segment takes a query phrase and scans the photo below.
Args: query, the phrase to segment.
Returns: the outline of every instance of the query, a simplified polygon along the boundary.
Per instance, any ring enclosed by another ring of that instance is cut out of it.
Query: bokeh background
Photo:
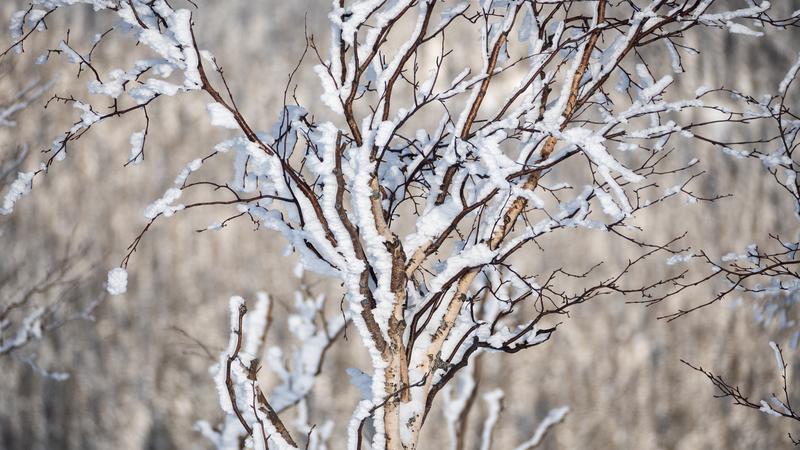
[[[152,119],[145,160],[140,166],[123,168],[129,151],[128,135],[144,126],[143,117],[106,123],[87,134],[17,207],[13,215],[0,217],[0,301],[10,297],[10,291],[34,282],[68,253],[77,278],[66,298],[61,291],[36,297],[36,303],[66,299],[73,310],[98,300],[94,321],[76,320],[13,355],[0,357],[0,449],[136,449],[211,448],[192,427],[197,420],[216,421],[222,416],[208,369],[226,341],[228,296],[239,295],[252,300],[256,291],[268,291],[277,302],[276,321],[269,338],[279,345],[288,334],[278,318],[287,311],[298,282],[292,275],[293,259],[283,257],[283,240],[265,231],[254,232],[250,223],[234,223],[220,232],[194,232],[231,214],[225,209],[194,211],[160,222],[150,230],[131,262],[129,290],[125,296],[108,298],[102,287],[106,270],[119,264],[127,246],[144,226],[143,208],[163,193],[186,162],[209,153],[228,134],[208,126],[204,97],[198,94],[162,102],[149,110]],[[650,308],[625,303],[625,299],[610,297],[577,308],[548,344],[514,356],[484,355],[481,366],[481,391],[502,387],[506,390],[504,418],[497,428],[496,449],[511,448],[527,438],[550,408],[569,404],[571,413],[545,440],[547,449],[768,449],[792,446],[785,434],[800,427],[715,399],[709,382],[679,362],[683,358],[717,371],[761,399],[780,388],[768,340],[788,343],[791,330],[781,332],[754,319],[755,300],[733,298],[675,322],[658,321],[656,317],[709,298],[711,286]],[[270,127],[280,107],[287,76],[305,46],[304,27],[325,45],[328,1],[197,0],[196,21],[200,45],[216,53],[243,112],[262,128]],[[752,242],[765,242],[769,232],[794,238],[798,231],[791,205],[757,163],[736,160],[701,147],[684,150],[709,171],[695,186],[700,193],[731,193],[733,197],[711,204],[686,205],[676,199],[640,219],[659,242],[689,230],[687,244],[717,254],[740,250]],[[692,34],[687,40],[703,54],[683,61],[687,73],[677,76],[678,88],[690,92],[701,85],[730,87],[757,94],[774,92],[800,46],[797,32],[769,33],[761,39],[714,30]],[[0,101],[33,80],[54,81],[51,93],[79,92],[89,78],[75,79],[75,68],[55,55],[47,65],[34,65],[35,56],[57,45],[69,29],[71,42],[82,43],[111,26],[110,18],[78,6],[59,13],[48,22],[50,32],[35,36],[26,46],[26,55],[0,61]],[[313,397],[312,422],[337,419],[332,448],[343,448],[343,431],[359,392],[349,384],[344,368],[366,366],[356,340],[343,341],[332,350]],[[43,109],[47,94],[18,116],[17,128],[0,128],[0,156],[7,157],[27,145],[32,149],[23,167],[36,167],[42,149],[75,119],[73,110],[61,104]],[[606,237],[587,233],[578,238],[543,241],[543,251],[532,249],[525,256],[532,271],[547,269],[552,261],[542,255],[558,254],[564,263],[592,258],[617,268],[633,251]],[[123,66],[136,52],[129,40],[118,36],[96,50],[94,61],[104,71]],[[299,94],[309,105],[317,104],[314,73],[305,64],[298,73]],[[420,448],[444,448],[446,437],[434,411]],[[70,379],[60,382],[37,375],[20,358],[33,355],[42,368],[70,373]],[[480,399],[471,418],[467,448],[477,448],[484,405]],[[27,7],[23,0],[4,0],[0,5],[0,20],[7,21],[12,12]],[[318,283],[313,287],[338,303],[339,287]],[[779,7],[787,11],[800,8],[800,2],[789,0]],[[650,270],[668,272],[675,269],[655,262]],[[786,353],[791,364],[799,361],[794,349]],[[758,130],[726,130],[736,136]],[[457,45],[471,45],[466,36]]]

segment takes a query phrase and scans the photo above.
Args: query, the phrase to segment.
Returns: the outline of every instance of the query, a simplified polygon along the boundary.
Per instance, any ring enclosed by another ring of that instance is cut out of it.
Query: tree
[[[80,110],[80,118],[51,144],[41,168],[18,174],[17,184],[26,186],[56,167],[84,134],[110,120],[144,120],[144,129],[131,135],[128,165],[143,161],[150,122],[147,110],[166,98],[197,91],[209,97],[210,125],[232,130],[237,135],[217,145],[212,152],[188,163],[169,190],[145,210],[147,223],[117,267],[108,273],[108,291],[120,295],[127,289],[127,266],[146,232],[158,220],[187,209],[230,205],[237,212],[209,228],[220,229],[233,220],[250,219],[257,227],[281,233],[306,270],[339,282],[344,290],[342,317],[306,324],[307,340],[298,351],[315,353],[317,373],[324,351],[347,321],[351,321],[371,359],[371,372],[352,374],[365,393],[348,422],[348,448],[419,449],[420,433],[438,393],[451,391],[454,382],[485,352],[515,353],[547,342],[572,309],[591,300],[613,295],[652,304],[683,291],[685,272],[668,277],[647,269],[658,254],[676,261],[688,258],[679,237],[655,243],[635,221],[640,214],[679,196],[690,202],[718,200],[719,196],[694,192],[698,160],[687,144],[710,143],[731,151],[768,142],[726,143],[706,137],[706,129],[742,127],[773,117],[772,98],[762,101],[735,94],[733,106],[714,96],[722,90],[699,88],[691,98],[673,98],[674,76],[697,50],[686,45],[683,38],[701,26],[754,35],[795,26],[797,18],[776,19],[768,2],[738,6],[712,1],[489,1],[456,3],[414,0],[334,2],[328,51],[311,35],[287,86],[278,119],[269,132],[259,132],[254,120],[239,109],[219,60],[202,47],[202,33],[193,26],[191,9],[175,9],[166,1],[32,0],[28,9],[12,16],[13,43],[2,55],[24,52],[24,45],[58,10],[79,2],[92,5],[97,13],[118,18],[112,29],[84,46],[64,39],[55,50],[88,79],[87,92],[109,98],[104,106],[71,94],[51,98]],[[231,300],[231,340],[217,367],[221,401],[233,436],[247,435],[255,448],[299,448],[303,443],[281,418],[282,409],[302,404],[303,392],[264,395],[257,382],[259,339],[263,334],[266,299],[257,303],[255,320],[240,297]],[[617,269],[591,260],[581,267],[560,267],[558,255],[544,254],[550,271],[531,275],[521,257],[524,251],[560,233],[636,247],[639,254]],[[102,74],[91,54],[105,40],[123,38],[149,50],[150,57]],[[292,78],[313,57],[325,108],[304,108],[292,93]],[[228,183],[198,178],[201,168],[223,158],[232,152],[233,174]],[[453,35],[465,33],[476,40],[463,55],[452,45]],[[6,193],[3,212],[9,212],[27,188]],[[484,442],[488,448],[496,415],[487,417]],[[178,203],[186,192],[209,195],[196,202]],[[305,384],[318,375],[298,365]],[[701,111],[709,118],[690,122],[687,112]],[[322,312],[325,300],[298,307]],[[486,400],[498,411],[500,394],[492,393]],[[558,410],[543,423],[558,422],[566,410]],[[322,426],[315,441],[325,442]],[[539,442],[534,435],[523,449]]]

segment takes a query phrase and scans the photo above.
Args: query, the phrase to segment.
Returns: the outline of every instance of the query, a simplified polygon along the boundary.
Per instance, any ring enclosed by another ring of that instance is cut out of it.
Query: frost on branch
[[[482,379],[477,361],[482,358],[486,349],[478,348],[471,353],[468,360],[464,360],[465,366],[450,382],[443,387],[443,412],[451,447],[452,450],[464,448],[467,436],[467,419],[475,404]],[[488,282],[484,287],[482,300],[472,314],[480,318],[480,322],[490,323],[497,320],[498,316],[510,312],[505,303],[512,300],[512,288],[509,283],[493,289]],[[505,392],[498,388],[481,395],[489,409],[483,421],[483,431],[481,435],[480,448],[485,449],[491,448],[494,440],[494,429],[502,413],[502,402]],[[550,410],[530,438],[515,448],[519,450],[530,449],[540,445],[549,428],[561,422],[567,415],[569,408],[565,406]],[[538,343],[543,342],[549,337],[550,331],[544,334],[534,333],[533,342]],[[497,282],[500,278],[499,274],[494,274],[493,281]],[[518,326],[517,329],[525,329]]]
[[[94,321],[93,312],[105,297],[92,288],[100,284],[92,275],[86,248],[74,248],[68,247],[61,256],[50,261],[41,267],[31,264],[22,264],[10,267],[5,264],[0,265],[0,277],[5,280],[0,289],[0,358],[14,358],[31,368],[37,375],[59,381],[69,378],[69,373],[47,370],[37,362],[35,346],[40,344],[50,334],[75,321]],[[14,246],[8,243],[7,250],[12,251]],[[88,294],[97,298],[86,298]],[[0,232],[7,231],[0,227]]]
[[[295,297],[295,312],[288,317],[287,326],[297,342],[286,359],[281,348],[274,346],[264,347],[268,339],[267,333],[272,324],[272,301],[268,295],[259,292],[254,310],[248,313],[242,297],[232,297],[230,301],[231,330],[228,347],[220,357],[220,362],[211,368],[217,387],[225,417],[215,428],[203,420],[194,426],[220,450],[238,449],[242,439],[249,438],[253,448],[297,448],[290,433],[277,415],[294,406],[298,407],[299,415],[291,425],[308,440],[308,449],[324,450],[334,424],[331,420],[319,427],[309,425],[306,398],[311,394],[317,377],[320,373],[325,354],[346,325],[346,319],[341,316],[326,318],[321,309],[324,304],[324,296],[313,296],[306,291],[297,291]],[[267,395],[261,391],[257,378],[262,361],[267,365],[269,378],[276,377],[280,382]]]
[[[681,361],[692,369],[704,375],[716,389],[718,398],[729,398],[733,404],[760,411],[774,417],[790,419],[794,421],[800,422],[800,414],[792,407],[790,396],[788,365],[785,361],[782,350],[779,345],[774,342],[769,343],[773,352],[777,370],[781,381],[781,394],[772,393],[768,398],[755,401],[750,399],[749,395],[743,392],[740,387],[727,381],[723,376],[717,375],[699,366],[695,366],[685,361]],[[800,444],[790,433],[788,438],[796,445]]]
[[[230,297],[230,337],[227,349],[221,353],[219,362],[215,368],[215,377],[221,406],[226,416],[221,432],[212,431],[207,423],[200,422],[196,427],[213,441],[218,448],[229,449],[234,444],[230,440],[234,437],[237,447],[240,436],[228,427],[236,427],[234,419],[238,420],[238,425],[251,440],[250,447],[259,450],[267,450],[271,438],[276,449],[298,448],[293,439],[260,389],[257,378],[259,367],[259,360],[252,354],[247,352],[246,344],[252,345],[259,340],[263,334],[266,321],[263,317],[245,323],[246,308],[244,299],[240,297]],[[263,297],[259,303],[269,302],[268,298]],[[266,309],[262,304],[256,309]]]
[[[127,291],[128,275],[126,270],[118,267],[111,270],[108,273],[106,288],[109,294],[114,295],[119,295],[123,294]]]
[[[800,300],[800,259],[798,255],[800,232],[786,238],[772,233],[765,242],[751,244],[744,249],[738,249],[716,259],[702,251],[694,255],[681,257],[682,261],[696,260],[709,269],[707,274],[681,283],[678,289],[683,290],[711,281],[721,285],[713,297],[701,303],[666,316],[671,321],[730,297],[739,296],[745,305],[751,306],[757,322],[764,326],[774,325],[791,334],[791,348],[796,349],[800,334],[796,319],[797,305]],[[736,158],[751,158],[759,161],[762,167],[774,180],[793,205],[793,215],[786,210],[782,217],[795,222],[795,228],[800,222],[800,155],[797,151],[800,146],[800,121],[793,106],[796,102],[799,59],[788,71],[777,87],[777,94],[755,96],[728,89],[704,89],[697,94],[703,97],[721,93],[729,96],[743,106],[739,112],[725,111],[730,114],[736,114],[749,121],[758,121],[766,125],[769,134],[749,140],[730,142],[705,139],[725,153]],[[721,376],[715,375],[699,366],[687,365],[704,374],[721,393],[721,397],[730,397],[735,404],[759,410],[773,416],[800,420],[791,406],[786,373],[787,368],[780,346],[770,341],[783,382],[783,399],[773,394],[768,401],[752,402],[734,385],[730,384]],[[789,435],[794,444],[800,443]]]
[[[786,238],[773,233],[765,243],[749,245],[746,249],[731,252],[718,258],[713,258],[704,252],[671,257],[667,264],[698,260],[710,268],[710,273],[694,281],[684,282],[683,289],[693,287],[710,280],[720,280],[722,285],[717,294],[708,301],[670,315],[666,318],[674,319],[710,305],[734,294],[743,294],[758,302],[756,308],[758,321],[765,323],[775,321],[782,328],[795,326],[790,311],[800,296],[800,275],[797,271],[800,234]],[[737,157],[746,157],[760,161],[762,167],[774,180],[795,207],[793,220],[800,221],[800,155],[796,152],[800,144],[800,121],[791,107],[790,88],[797,87],[798,63],[794,63],[778,86],[778,94],[757,97],[728,89],[702,89],[697,95],[703,97],[720,93],[728,95],[742,105],[740,113],[727,108],[725,114],[736,114],[750,121],[758,120],[768,126],[768,135],[744,141],[730,142],[705,139],[725,153]]]
[[[87,289],[87,285],[95,284],[85,264],[88,260],[85,248],[73,248],[70,244],[62,254],[46,262],[40,266],[35,262],[11,264],[15,243],[9,223],[2,221],[0,225],[1,252],[6,258],[0,266],[0,321],[0,358],[13,358],[29,367],[36,375],[58,381],[69,379],[68,372],[48,371],[37,362],[34,348],[45,338],[70,322],[78,320],[93,320],[92,312],[100,302],[100,298],[81,298],[94,289]],[[10,214],[16,202],[31,189],[33,172],[19,171],[29,153],[27,146],[11,151],[5,148],[0,149],[0,192],[4,192],[0,205],[0,215]],[[24,109],[28,108],[50,88],[53,84],[32,81],[19,90],[10,100],[0,105],[0,127],[15,127],[18,114]]]
[[[0,214],[6,215],[11,213],[16,202],[25,195],[29,193],[32,186],[33,172],[19,172],[15,180],[10,185],[4,197],[2,207],[0,210]]]
[[[15,93],[14,97],[0,105],[0,127],[14,127],[16,123],[14,116],[18,113],[31,105],[36,100],[42,96],[45,92],[51,88],[53,83],[41,83],[35,80],[30,82],[24,87]]]
[[[13,210],[14,204],[22,197],[30,192],[32,186],[33,172],[18,172],[14,181],[9,184],[9,180],[20,167],[28,153],[29,148],[25,147],[10,159],[0,159],[0,192],[5,191],[0,206],[0,215],[9,215]],[[15,116],[21,111],[28,107],[51,87],[52,83],[43,84],[36,81],[32,81],[15,94],[11,100],[0,105],[0,127],[12,127],[16,126]]]

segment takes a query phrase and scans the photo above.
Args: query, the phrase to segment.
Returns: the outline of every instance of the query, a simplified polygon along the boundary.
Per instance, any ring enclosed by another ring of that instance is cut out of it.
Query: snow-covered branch
[[[711,258],[703,251],[681,255],[668,263],[690,263],[698,261],[711,270],[692,281],[681,282],[678,289],[683,290],[720,279],[722,286],[712,298],[688,308],[682,309],[664,317],[673,320],[694,312],[734,295],[744,296],[747,304],[752,304],[758,321],[764,325],[776,324],[778,328],[792,332],[792,347],[796,346],[800,333],[794,320],[796,304],[800,301],[800,258],[797,253],[800,248],[800,233],[786,238],[771,233],[768,241],[760,245],[754,243],[741,250],[732,251],[718,259]],[[748,108],[740,116],[746,119],[768,121],[769,135],[745,141],[725,142],[703,138],[734,158],[749,158],[758,160],[794,205],[794,221],[800,220],[800,157],[800,120],[792,107],[794,103],[792,94],[796,96],[798,71],[800,67],[800,57],[777,86],[777,93],[756,98],[730,89],[703,90],[703,96],[720,92],[738,100]],[[774,342],[770,342],[783,383],[783,399],[773,394],[768,401],[753,402],[735,385],[729,383],[721,376],[683,361],[690,367],[704,374],[721,393],[719,397],[730,397],[735,404],[759,410],[770,415],[800,420],[791,405],[787,376],[787,366],[781,348]],[[789,435],[795,446],[800,443]],[[783,217],[792,217],[788,212]]]
[[[779,345],[774,342],[769,342],[774,354],[778,373],[782,381],[780,396],[773,393],[765,400],[750,401],[749,395],[743,392],[739,386],[732,384],[720,375],[716,375],[700,366],[696,366],[685,361],[681,361],[692,369],[705,375],[718,392],[714,397],[723,398],[729,398],[735,405],[757,410],[772,416],[785,418],[800,422],[800,415],[792,406],[787,371],[788,365],[785,361],[782,350]],[[789,434],[789,438],[796,446],[800,443]]]
[[[327,352],[348,321],[344,316],[326,318],[324,314],[324,296],[314,296],[306,291],[296,291],[294,311],[287,320],[289,330],[297,342],[286,363],[282,349],[276,346],[265,347],[272,322],[273,302],[267,294],[259,292],[254,309],[248,315],[244,300],[239,296],[230,299],[231,319],[229,345],[220,357],[220,361],[211,368],[220,396],[220,403],[225,414],[221,423],[214,428],[206,421],[197,422],[196,428],[220,450],[238,449],[245,438],[251,439],[252,448],[297,448],[296,444],[287,427],[277,415],[297,404],[300,414],[293,424],[308,440],[308,448],[324,450],[333,425],[330,420],[318,428],[308,424],[308,408],[306,400],[311,393]],[[269,375],[280,381],[268,394],[262,392],[257,378],[263,361],[269,369]],[[273,435],[277,431],[280,437]]]
[[[99,305],[101,298],[86,301],[81,298],[86,293],[86,286],[92,277],[86,263],[86,248],[73,248],[71,243],[61,255],[55,256],[43,267],[38,267],[33,263],[16,265],[4,264],[0,267],[0,357],[12,356],[29,367],[38,375],[57,380],[63,380],[69,377],[68,373],[47,371],[36,362],[34,352],[23,354],[34,344],[71,321],[78,320],[95,320],[91,313]],[[20,196],[27,192],[30,188],[28,175],[19,171],[29,153],[27,145],[4,154],[0,162],[0,188],[8,185],[5,198],[0,208],[0,214]],[[44,83],[34,80],[22,87],[11,99],[0,106],[0,127],[15,127],[17,115],[44,95],[51,88],[53,83]],[[3,248],[10,254],[14,245],[10,242],[8,224],[0,222],[0,237],[7,240]],[[17,181],[10,182],[15,176]]]

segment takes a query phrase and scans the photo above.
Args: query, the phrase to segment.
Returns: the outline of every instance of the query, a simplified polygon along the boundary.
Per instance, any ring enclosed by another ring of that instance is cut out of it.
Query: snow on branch
[[[297,291],[295,299],[295,313],[289,315],[287,323],[290,331],[298,342],[291,355],[290,366],[285,364],[281,348],[274,346],[265,348],[267,333],[272,324],[272,300],[266,293],[258,293],[255,307],[249,314],[242,297],[232,297],[230,301],[230,334],[228,348],[221,354],[219,362],[211,368],[216,383],[225,417],[215,428],[205,421],[198,421],[194,427],[205,436],[220,450],[238,449],[242,438],[251,439],[252,448],[297,448],[297,443],[278,415],[293,406],[297,406],[301,413],[293,424],[308,440],[308,448],[323,449],[333,426],[331,421],[318,428],[307,423],[308,410],[306,399],[311,393],[327,351],[341,332],[347,322],[346,317],[338,316],[326,319],[321,308],[324,304],[324,296],[310,297],[307,291]],[[266,395],[262,392],[257,379],[262,361],[266,362],[271,375],[281,382]]]
[[[779,345],[774,342],[769,342],[774,354],[777,370],[782,381],[781,388],[781,396],[772,393],[767,400],[752,401],[747,394],[743,393],[740,387],[727,381],[723,376],[716,375],[700,366],[696,366],[682,360],[682,362],[692,369],[705,375],[718,391],[717,398],[729,398],[735,405],[757,410],[772,416],[785,418],[800,422],[800,417],[791,404],[787,371],[788,365],[785,361],[782,350]],[[789,434],[789,438],[796,446],[799,442]]]
[[[800,333],[794,318],[796,306],[800,298],[800,259],[798,255],[800,234],[787,239],[776,234],[770,234],[767,243],[754,243],[741,250],[731,252],[719,258],[712,258],[704,251],[682,255],[674,261],[684,264],[700,263],[709,269],[707,274],[680,283],[676,288],[678,292],[717,280],[721,285],[713,297],[703,302],[665,316],[668,320],[674,320],[735,295],[742,297],[745,304],[752,305],[756,321],[764,325],[774,324],[780,329],[792,332],[792,348],[796,348]],[[757,97],[729,89],[702,90],[698,96],[713,95],[718,92],[729,95],[748,107],[740,115],[748,120],[755,119],[767,120],[769,131],[767,136],[733,143],[703,138],[734,158],[752,158],[760,161],[764,169],[791,200],[794,206],[794,220],[800,220],[800,159],[797,150],[800,145],[800,124],[790,95],[796,95],[799,62],[795,62],[777,87],[777,94]],[[774,342],[770,343],[783,384],[783,397],[772,394],[768,400],[752,401],[735,385],[728,382],[721,376],[684,361],[689,367],[704,374],[720,393],[716,397],[731,398],[734,404],[758,410],[773,416],[800,420],[791,405],[786,364],[781,347]],[[789,439],[797,446],[800,442],[789,434]]]
[[[528,450],[537,447],[542,441],[546,434],[551,428],[564,420],[569,411],[569,407],[560,407],[555,409],[550,410],[544,419],[540,422],[531,438],[518,446],[514,450]]]
[[[0,357],[13,357],[28,366],[38,375],[60,381],[68,378],[69,374],[62,372],[51,372],[43,368],[37,363],[35,353],[31,348],[64,326],[75,321],[94,321],[93,312],[105,297],[96,292],[91,286],[96,283],[88,263],[87,248],[73,248],[69,246],[62,255],[41,268],[26,264],[10,267],[0,267],[0,275],[5,281],[0,290]],[[87,294],[98,297],[86,299]]]
[[[59,381],[69,378],[69,373],[46,370],[37,363],[35,352],[23,354],[46,337],[68,323],[78,320],[94,320],[92,313],[103,297],[82,301],[81,297],[92,291],[85,289],[92,278],[86,265],[86,248],[74,248],[71,242],[60,256],[55,257],[41,268],[28,264],[0,267],[0,302],[0,357],[13,357],[29,367],[37,375]],[[29,153],[29,148],[25,146],[11,153],[10,158],[0,159],[0,190],[6,190],[0,208],[1,215],[9,213],[18,199],[30,190],[33,173],[19,171]],[[15,118],[21,111],[29,107],[53,86],[53,82],[43,83],[34,79],[21,88],[11,99],[0,106],[0,127],[13,127],[17,125]],[[8,231],[5,223],[0,223],[0,238]],[[11,242],[6,242],[4,248],[10,255],[13,246]]]

